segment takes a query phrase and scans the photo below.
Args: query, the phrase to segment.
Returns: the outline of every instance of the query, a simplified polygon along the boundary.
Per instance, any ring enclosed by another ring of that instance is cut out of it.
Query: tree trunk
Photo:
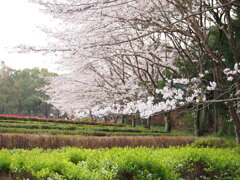
[[[114,124],[118,124],[117,123],[119,116],[115,114],[112,115],[112,119],[114,123]]]
[[[146,119],[146,128],[150,129],[151,121],[151,115],[150,117]]]
[[[31,115],[31,110],[28,109],[27,111],[29,116]]]
[[[194,126],[195,136],[199,137],[200,135],[200,111],[199,108],[196,112],[196,115],[194,119]]]
[[[143,127],[146,128],[150,129],[150,121],[151,117],[150,117],[146,119],[141,120],[143,121]]]
[[[219,111],[218,113],[217,103],[214,103],[213,106],[213,114],[214,118],[213,116],[214,124],[214,128],[213,126],[214,130],[214,133],[217,133],[218,129],[218,121],[219,115],[218,117],[219,113],[218,115]],[[214,99],[217,99],[218,97],[218,93],[216,89],[214,92]]]
[[[217,133],[218,131],[218,123],[219,113],[218,115],[219,111],[218,113],[217,103],[214,103],[213,106],[213,113],[214,125],[213,129],[214,127],[214,133]]]
[[[234,121],[234,124],[236,136],[236,144],[240,144],[240,101],[237,102],[236,115],[235,115],[236,117]],[[236,87],[237,93],[237,97],[240,97],[240,79],[238,79]],[[240,64],[239,62],[238,68],[240,68]]]
[[[236,108],[235,109],[234,104],[231,103],[229,106],[229,108],[232,118],[235,130],[236,138],[236,144],[239,144],[240,142],[240,118],[238,112],[238,108]]]
[[[142,125],[143,123],[143,128],[146,128],[146,119],[141,119]]]
[[[45,112],[45,117],[49,117],[49,109],[50,108],[46,107]]]
[[[122,115],[120,121],[121,124],[124,124],[125,115]]]
[[[165,122],[165,131],[167,132],[171,132],[172,125],[171,120],[170,112],[168,112],[164,114]]]
[[[135,127],[136,125],[136,115],[134,115],[133,114],[131,123],[132,127]]]
[[[201,111],[200,122],[199,126],[200,124],[199,129],[199,135],[202,136],[204,135],[205,126],[206,124],[207,110],[205,106],[204,105]]]
[[[90,120],[93,120],[93,116],[91,111],[89,111],[89,116]]]

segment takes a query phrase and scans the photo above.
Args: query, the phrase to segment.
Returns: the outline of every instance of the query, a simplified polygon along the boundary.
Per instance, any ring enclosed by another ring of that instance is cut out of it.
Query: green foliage
[[[83,118],[81,119],[83,120],[88,121],[92,121],[91,120],[90,118],[85,117]]]
[[[173,77],[173,73],[168,69],[164,69],[166,70],[163,70],[162,74],[164,74],[164,77],[169,78],[169,79]]]
[[[198,139],[194,141],[191,145],[193,147],[204,147],[221,148],[225,148],[236,147],[236,145],[233,141],[221,139],[219,138],[200,138],[202,139]]]
[[[159,89],[163,89],[164,88],[166,83],[164,82],[166,81],[160,80],[162,81],[158,81],[157,84],[157,88]]]
[[[9,151],[5,150],[1,150],[0,157],[0,172],[4,171],[8,171],[10,166],[11,157],[11,153],[10,155]]]
[[[214,26],[212,27],[211,27],[209,35],[209,44],[212,49],[217,50],[220,56],[223,56],[226,60],[228,67],[233,67],[234,65],[233,49],[232,49],[226,36],[226,35],[223,30],[220,30]],[[232,24],[234,36],[234,40],[238,49],[240,48],[240,34],[239,30],[240,26],[240,18],[239,14],[240,8],[235,8],[237,9],[233,9],[232,14]],[[226,29],[227,29],[227,25],[225,24],[221,25]]]
[[[184,153],[184,151],[180,152],[185,154],[184,155],[184,159],[183,157],[181,160],[185,159],[179,164],[177,164],[178,172],[180,173],[180,177],[182,177],[188,179],[238,179],[239,177],[239,168],[235,168],[240,165],[239,164],[238,159],[240,157],[236,150],[234,149],[222,149],[202,148],[187,148]],[[232,152],[234,153],[229,153]]]
[[[193,112],[187,112],[189,113],[184,113],[183,117],[180,119],[179,120],[183,129],[184,129],[184,131],[188,132],[193,133],[194,129],[194,119]]]
[[[15,114],[32,114],[36,115],[38,113],[43,113],[47,114],[52,105],[43,101],[49,98],[40,88],[44,87],[47,83],[45,78],[55,76],[57,74],[49,72],[47,69],[41,69],[37,68],[20,70],[15,70],[8,67],[3,63],[0,66],[0,103],[1,101],[0,108],[0,113]]]
[[[30,173],[38,179],[45,179],[49,178],[56,179],[84,179],[89,180],[98,179],[98,180],[117,179],[158,180],[156,179],[173,180],[182,178],[187,179],[236,179],[240,178],[240,157],[236,149],[222,149],[200,148],[191,148],[193,147],[159,149],[145,148],[129,148],[124,148],[100,149],[96,150],[73,148],[67,148],[51,150],[36,149],[28,150],[23,150],[19,149],[9,150],[4,149],[0,151],[0,157],[8,156],[5,161],[0,161],[0,167],[2,167],[4,162],[11,173]],[[5,171],[5,169],[0,169],[0,171]]]
[[[219,51],[219,55],[224,57],[226,60],[226,64],[230,67],[232,68],[234,65],[233,55],[232,50],[230,47],[228,40],[223,32],[219,31],[220,30],[215,27],[212,27],[209,34],[209,44],[212,49]],[[239,35],[238,39],[240,37]],[[238,32],[237,34],[239,34]]]

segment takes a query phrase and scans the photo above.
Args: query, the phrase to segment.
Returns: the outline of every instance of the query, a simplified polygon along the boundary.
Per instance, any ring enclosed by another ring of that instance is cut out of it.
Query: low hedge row
[[[46,135],[38,134],[40,135],[32,134],[7,134],[2,133],[4,134],[0,134],[0,148],[10,148],[8,149],[17,148],[25,148],[30,149],[38,147],[49,148],[58,148],[68,146],[80,147],[89,148],[99,148],[126,147],[124,146],[133,147],[143,146],[148,147],[158,147],[165,148],[171,146],[184,146],[189,145],[195,148],[209,147],[216,148],[235,148],[237,145],[232,141],[226,140],[219,138],[198,138],[186,136],[107,136],[107,134],[98,134],[98,136],[104,136],[106,137],[88,136],[83,136],[73,135],[75,136],[67,135]],[[88,134],[91,135],[97,135],[95,134]],[[91,133],[96,133],[95,131]]]
[[[168,133],[170,132],[162,131],[155,131],[147,130],[131,129],[114,129],[98,128],[93,128],[95,129],[91,129],[95,131],[111,132],[126,132],[141,133],[148,133],[146,132],[151,133]]]
[[[80,136],[76,135],[72,136],[70,135],[45,135],[27,134],[29,135],[21,134],[0,134],[0,148],[6,148],[11,149],[16,148],[33,149],[31,148],[41,147],[46,149],[50,148],[54,149],[68,146],[75,147],[79,147],[95,149],[100,148],[127,147],[125,146],[132,147],[138,147],[142,146],[147,147],[159,147],[164,148],[172,146],[185,146],[192,143],[196,138],[192,137],[176,136],[121,136],[101,136],[103,137],[95,136]]]
[[[4,128],[17,128],[32,129],[51,129],[66,130],[75,130],[78,128],[74,127],[63,127],[53,126],[55,127],[44,125],[46,126],[40,125],[8,125],[0,124],[0,129],[1,127]]]
[[[126,127],[128,126],[122,127],[108,126],[98,125],[72,124],[59,123],[45,122],[37,122],[37,123],[33,121],[10,121],[12,120],[6,121],[1,121],[0,119],[0,127],[13,128],[23,128],[30,129],[28,128],[37,129],[57,129],[76,130],[84,130],[100,131],[107,132],[133,132],[138,133],[147,132],[152,133],[153,131],[146,129],[141,128],[137,128],[133,129],[132,127]],[[154,133],[165,133],[165,131],[154,131]]]
[[[71,120],[59,119],[47,118],[33,117],[12,115],[0,115],[0,119],[5,120],[14,120],[29,121],[46,122],[62,123],[73,124],[80,124],[97,125],[112,126],[116,126],[121,127],[126,125],[123,124],[118,124],[108,123],[96,121],[92,121],[76,120]]]
[[[126,148],[98,149],[93,150],[89,149],[67,148],[51,150],[38,149],[24,150],[19,149],[9,150],[4,149],[0,151],[0,172],[9,172],[10,176],[25,175],[25,179],[30,176],[40,180],[50,179],[67,180],[73,179],[78,180],[118,180],[129,179],[144,180],[155,180],[159,179],[166,180],[189,179],[220,179],[224,180],[231,179],[240,179],[240,160],[239,149],[222,149],[204,148],[180,147],[162,149],[142,148]]]
[[[10,133],[34,133],[34,132],[38,134],[40,133],[47,134],[62,134],[83,135],[94,135],[98,136],[117,135],[151,135],[155,136],[163,134],[165,134],[168,132],[160,131],[153,131],[143,128],[136,128],[134,129],[131,127],[126,126],[122,127],[111,126],[97,125],[82,124],[78,124],[74,122],[76,124],[70,123],[56,122],[41,122],[29,120],[25,121],[13,120],[0,120],[0,132],[5,133],[9,132]]]
[[[125,136],[158,136],[162,135],[161,133],[143,132],[140,133],[136,132],[123,132],[119,131],[117,132],[113,132],[95,131],[90,129],[80,130],[82,129],[78,130],[54,129],[42,129],[36,128],[38,129],[17,128],[9,128],[1,127],[0,125],[0,132],[3,133],[15,133],[34,134],[40,134],[59,135],[76,135],[95,136],[120,136],[118,135]],[[173,135],[175,134],[170,134]],[[164,134],[166,134],[165,132]]]

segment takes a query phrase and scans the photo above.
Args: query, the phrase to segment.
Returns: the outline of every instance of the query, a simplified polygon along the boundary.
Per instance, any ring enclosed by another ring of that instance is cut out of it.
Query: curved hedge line
[[[68,120],[62,119],[48,118],[44,118],[33,116],[12,115],[0,114],[0,119],[5,120],[14,120],[29,121],[46,122],[62,123],[71,124],[80,124],[97,125],[112,126],[116,126],[121,127],[126,125],[124,124],[118,124],[110,123],[95,121],[87,121],[78,119],[76,120]]]

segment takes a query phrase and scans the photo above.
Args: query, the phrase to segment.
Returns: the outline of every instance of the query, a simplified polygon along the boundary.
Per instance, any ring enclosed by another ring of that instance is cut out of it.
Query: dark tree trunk
[[[234,104],[231,103],[229,106],[229,110],[232,117],[233,122],[235,130],[236,138],[236,144],[239,144],[240,142],[240,118],[238,112],[238,108],[234,107]]]
[[[219,122],[218,121],[219,117],[217,105],[215,102],[213,105],[213,116],[214,124],[213,129],[214,127],[214,133],[217,133],[218,131],[218,126]]]
[[[146,119],[146,128],[150,129],[151,121],[151,115],[150,117]]]
[[[49,110],[51,110],[47,107],[46,106],[45,113],[45,117],[49,117]]]
[[[90,120],[93,120],[93,116],[91,111],[89,111],[89,114]]]
[[[199,137],[200,135],[200,111],[199,108],[196,112],[196,115],[194,119],[194,126],[195,136]]]
[[[143,127],[146,128],[150,129],[150,125],[151,117],[150,117],[146,119],[143,119]]]
[[[218,129],[218,125],[219,121],[218,123],[219,116],[218,112],[219,113],[217,106],[217,103],[214,103],[213,106],[213,113],[214,125],[213,129],[214,127],[214,132],[217,133]],[[218,93],[215,89],[214,94],[214,99],[217,99],[218,97]]]
[[[207,109],[204,105],[203,107],[200,114],[202,114],[200,116],[200,120],[199,135],[201,136],[205,135],[204,134],[206,122],[207,113]]]
[[[121,124],[124,124],[125,115],[122,115],[120,121]]]
[[[165,124],[165,131],[167,132],[171,132],[172,126],[171,118],[170,113],[170,112],[168,112],[164,114]]]
[[[132,119],[131,124],[131,126],[134,127],[136,126],[136,115],[133,115],[131,121]]]

